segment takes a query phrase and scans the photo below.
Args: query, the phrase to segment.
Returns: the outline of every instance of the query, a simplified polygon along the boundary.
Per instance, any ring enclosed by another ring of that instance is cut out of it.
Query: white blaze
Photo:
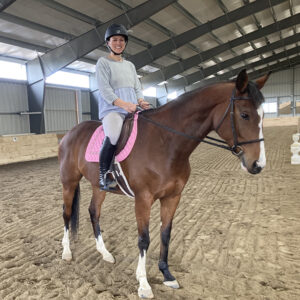
[[[265,151],[264,141],[261,141],[260,144],[260,152],[259,161],[258,159],[257,165],[261,167],[262,168],[264,168],[266,164],[266,160]],[[259,130],[259,139],[263,139],[263,109],[262,104],[257,110],[259,117],[260,115]]]

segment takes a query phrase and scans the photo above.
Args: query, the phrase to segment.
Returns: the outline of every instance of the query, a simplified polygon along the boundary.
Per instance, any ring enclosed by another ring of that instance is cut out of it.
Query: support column
[[[292,70],[292,75],[293,73],[292,80],[292,104],[291,102],[292,110],[292,115],[293,117],[296,116],[296,107],[295,92],[295,66]]]
[[[98,120],[98,114],[99,110],[98,103],[98,97],[99,91],[97,85],[95,73],[91,75],[90,76],[90,101],[91,115],[91,119],[94,120]]]
[[[45,133],[44,107],[45,87],[45,78],[44,73],[41,62],[40,57],[37,57],[40,59],[27,63],[27,68],[28,88],[27,86],[28,93],[28,97],[30,125],[30,132],[40,134]]]

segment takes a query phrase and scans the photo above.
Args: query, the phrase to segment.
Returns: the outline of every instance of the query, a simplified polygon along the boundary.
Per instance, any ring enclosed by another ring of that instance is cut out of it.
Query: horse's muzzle
[[[252,166],[251,169],[247,170],[252,174],[257,174],[261,172],[262,168],[262,167],[258,165],[258,161],[255,161]]]

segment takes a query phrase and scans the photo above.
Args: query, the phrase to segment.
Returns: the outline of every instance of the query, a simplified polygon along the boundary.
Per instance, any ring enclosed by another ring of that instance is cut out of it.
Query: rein
[[[220,127],[225,119],[230,109],[230,119],[232,132],[234,141],[234,146],[230,147],[226,145],[221,145],[217,143],[227,144],[222,140],[207,136],[202,139],[196,137],[176,130],[146,117],[141,114],[138,117],[161,128],[173,133],[195,141],[200,142],[206,143],[223,149],[231,151],[236,156],[240,157],[243,155],[243,151],[240,146],[242,145],[260,142],[265,139],[259,139],[251,140],[243,142],[238,142],[237,139],[236,129],[234,119],[234,101],[239,100],[251,100],[251,97],[235,97],[235,89],[234,89],[231,96],[229,104],[224,114],[215,130],[217,132]],[[206,139],[213,140],[211,141],[204,140]]]

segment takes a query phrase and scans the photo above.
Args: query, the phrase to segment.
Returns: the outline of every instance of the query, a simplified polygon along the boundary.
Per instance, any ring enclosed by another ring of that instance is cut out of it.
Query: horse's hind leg
[[[115,262],[115,260],[111,253],[107,250],[103,241],[103,240],[100,229],[99,220],[101,211],[101,207],[103,202],[105,198],[106,193],[104,191],[100,191],[98,187],[93,186],[93,193],[89,208],[89,211],[92,224],[95,237],[96,241],[96,245],[97,251],[101,253],[103,257],[104,260],[108,262],[113,263]]]
[[[70,249],[69,228],[69,224],[72,217],[72,235],[77,233],[79,205],[80,190],[79,189],[79,179],[73,182],[63,183],[63,198],[64,202],[63,209],[63,217],[65,226],[64,227],[64,236],[62,240],[63,250],[62,259],[69,261],[72,259],[72,254]]]
[[[160,252],[159,269],[162,273],[164,277],[164,285],[174,288],[179,288],[179,285],[177,281],[169,271],[168,262],[168,252],[172,226],[172,220],[179,202],[181,194],[173,197],[162,198],[160,201],[161,203],[161,243]]]

